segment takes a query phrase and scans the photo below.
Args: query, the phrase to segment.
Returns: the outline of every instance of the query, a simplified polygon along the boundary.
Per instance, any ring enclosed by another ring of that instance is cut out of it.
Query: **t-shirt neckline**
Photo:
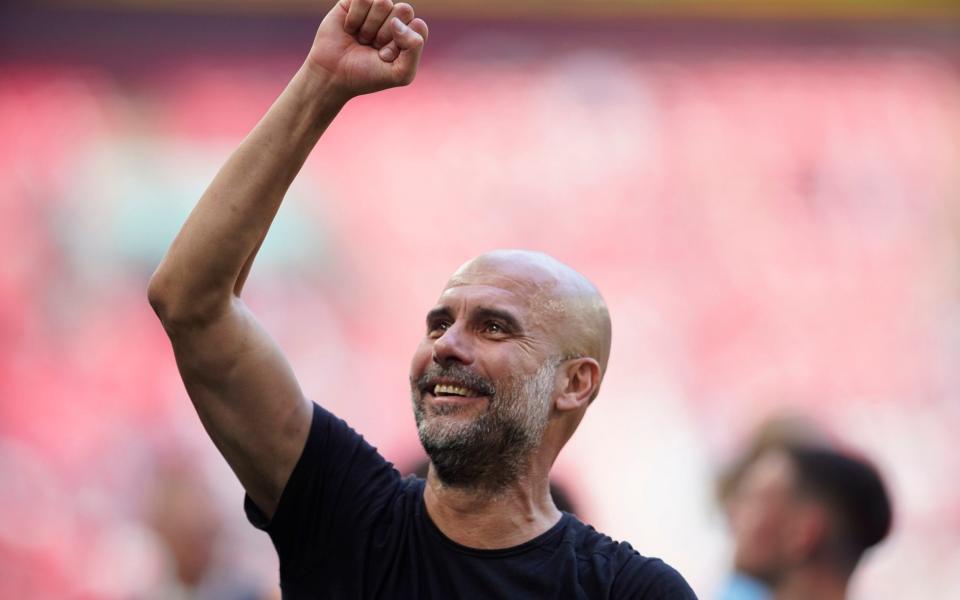
[[[438,537],[441,542],[457,552],[483,558],[497,558],[520,554],[549,543],[555,536],[559,536],[573,515],[566,512],[561,512],[561,518],[547,530],[531,539],[518,545],[505,548],[491,549],[481,549],[469,547],[459,543],[446,536],[433,521],[426,508],[424,497],[425,479],[420,479],[418,512],[421,519],[429,533]]]

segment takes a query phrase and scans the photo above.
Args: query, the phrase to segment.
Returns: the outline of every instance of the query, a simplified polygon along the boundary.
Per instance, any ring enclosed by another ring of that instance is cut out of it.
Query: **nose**
[[[471,337],[461,324],[454,323],[438,338],[433,343],[433,361],[442,366],[455,362],[466,365],[472,363],[474,358],[474,351]]]

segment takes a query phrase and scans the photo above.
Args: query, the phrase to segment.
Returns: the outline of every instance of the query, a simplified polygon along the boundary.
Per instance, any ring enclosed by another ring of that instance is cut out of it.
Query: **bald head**
[[[452,274],[434,307],[426,315],[426,330],[412,358],[410,371],[411,397],[420,437],[438,478],[447,485],[498,490],[525,477],[546,475],[558,453],[576,429],[598,391],[610,350],[610,324],[607,308],[596,288],[575,270],[542,253],[502,249],[475,257]]]
[[[545,330],[550,331],[559,353],[563,358],[588,357],[595,359],[600,365],[601,373],[605,372],[609,356],[611,339],[611,324],[606,304],[596,287],[585,277],[577,271],[544,253],[522,250],[495,250],[473,258],[458,269],[446,284],[446,289],[464,285],[490,285],[507,288],[525,296],[529,304],[532,318]]]

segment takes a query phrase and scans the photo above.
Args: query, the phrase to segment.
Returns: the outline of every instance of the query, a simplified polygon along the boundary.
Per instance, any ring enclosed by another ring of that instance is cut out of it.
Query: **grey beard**
[[[558,361],[546,362],[532,377],[512,378],[496,388],[460,367],[436,368],[428,371],[421,380],[441,375],[459,380],[470,388],[495,390],[485,411],[471,422],[463,424],[438,423],[426,417],[421,400],[424,386],[416,382],[412,387],[414,413],[421,442],[432,463],[441,482],[452,487],[469,488],[490,493],[497,493],[519,478],[529,454],[541,441],[550,415],[550,402]]]

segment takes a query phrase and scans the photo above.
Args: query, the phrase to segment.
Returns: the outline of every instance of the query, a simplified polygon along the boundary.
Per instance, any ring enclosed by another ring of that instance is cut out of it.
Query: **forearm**
[[[164,320],[193,322],[212,319],[228,306],[234,295],[238,294],[254,256],[265,236],[287,190],[321,135],[345,103],[346,98],[314,71],[302,67],[269,110],[220,170],[192,212],[149,283],[151,303]]]
[[[312,410],[279,346],[237,298],[243,281],[288,188],[321,135],[349,98],[412,82],[428,32],[426,23],[415,17],[412,5],[386,0],[339,0],[322,19],[304,65],[273,105],[221,169],[192,212],[150,282],[149,299],[171,339],[180,373],[207,431],[262,512],[270,516],[301,453],[310,428]]]

